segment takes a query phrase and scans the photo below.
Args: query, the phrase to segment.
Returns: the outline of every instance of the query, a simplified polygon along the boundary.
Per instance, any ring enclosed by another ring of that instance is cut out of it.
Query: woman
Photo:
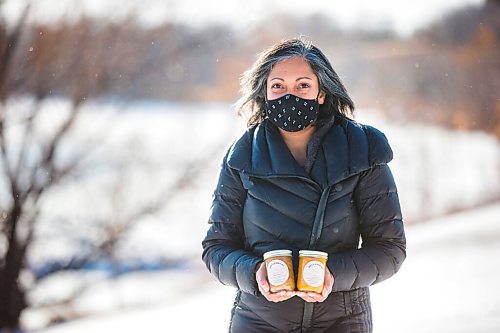
[[[209,221],[210,227],[203,243],[203,259],[211,273],[224,284],[236,287],[238,291],[231,316],[230,332],[372,332],[372,321],[368,286],[388,278],[398,271],[406,256],[404,230],[396,187],[387,163],[392,159],[392,152],[385,136],[375,128],[359,124],[348,118],[354,106],[338,76],[325,56],[318,48],[300,39],[281,41],[263,53],[241,80],[243,95],[239,102],[239,111],[251,110],[246,133],[230,147],[223,160]],[[322,293],[291,291],[270,292],[262,256],[266,251],[289,248],[294,253],[294,273],[298,270],[298,250],[311,249],[327,252],[328,258]]]

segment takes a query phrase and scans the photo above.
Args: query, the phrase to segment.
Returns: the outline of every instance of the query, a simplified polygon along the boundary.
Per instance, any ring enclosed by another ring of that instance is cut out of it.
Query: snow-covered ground
[[[372,299],[374,310],[376,332],[455,333],[479,333],[500,332],[500,290],[498,286],[500,275],[500,203],[483,208],[430,221],[426,223],[409,227],[407,231],[408,248],[407,259],[400,272],[391,279],[372,288]]]
[[[488,333],[500,331],[500,291],[497,287],[500,274],[500,203],[475,210],[450,216],[407,228],[408,257],[400,272],[392,278],[371,288],[375,333]],[[124,311],[59,325],[40,333],[134,332],[142,331],[153,332],[191,332],[218,333],[227,331],[228,321],[235,290],[212,282],[198,287],[196,292],[182,296],[176,303],[163,306]]]
[[[428,219],[466,208],[474,207],[483,202],[500,198],[500,145],[497,138],[485,133],[452,131],[434,126],[419,124],[395,124],[376,110],[358,110],[358,121],[378,128],[386,134],[394,152],[394,159],[389,164],[393,172],[402,204],[403,214],[407,221],[419,221]]]

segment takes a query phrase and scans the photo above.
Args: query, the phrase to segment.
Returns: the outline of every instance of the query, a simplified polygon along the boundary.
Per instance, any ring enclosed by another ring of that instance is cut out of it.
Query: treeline
[[[24,27],[10,68],[8,89],[12,92],[21,93],[32,93],[38,96],[58,95],[71,96],[77,95],[81,98],[112,96],[134,99],[141,98],[175,99],[186,100],[196,98],[195,91],[203,87],[214,85],[216,77],[215,69],[218,46],[227,49],[230,45],[225,28],[211,27],[203,31],[197,31],[183,26],[168,24],[148,31],[140,27],[131,19],[117,24],[96,21],[89,18],[84,18],[73,24],[64,24],[52,26],[32,25]],[[87,83],[82,89],[82,81]]]
[[[400,97],[404,104],[402,107],[412,119],[417,119],[466,130],[482,130],[495,134],[500,139],[500,0],[486,2],[483,7],[468,7],[455,12],[417,34],[414,39],[419,46],[414,54],[392,64],[396,74],[406,72],[408,76],[401,75],[391,87],[388,81],[392,75],[386,76],[379,73],[385,87],[402,94],[390,97],[396,99]],[[405,84],[407,79],[410,84]]]
[[[500,102],[499,98],[500,56],[499,52],[500,28],[500,1],[487,1],[483,6],[460,9],[409,38],[399,38],[390,31],[342,31],[329,18],[319,15],[299,19],[285,15],[276,16],[246,32],[236,32],[225,26],[209,26],[202,29],[173,23],[147,29],[139,25],[131,18],[118,24],[84,18],[77,22],[49,26],[41,25],[27,25],[23,27],[9,70],[9,79],[6,88],[12,93],[31,93],[42,98],[49,95],[63,95],[79,99],[107,96],[135,99],[148,98],[187,101],[234,101],[238,95],[238,77],[254,60],[257,52],[278,40],[302,34],[308,36],[328,54],[335,68],[343,78],[358,107],[378,107],[399,121],[419,120],[456,128],[488,131],[500,137]],[[0,48],[9,48],[5,26],[0,28]]]

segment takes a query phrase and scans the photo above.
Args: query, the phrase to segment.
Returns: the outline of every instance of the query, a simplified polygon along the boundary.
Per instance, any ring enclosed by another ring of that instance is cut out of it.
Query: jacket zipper
[[[328,199],[328,197],[330,190],[330,186],[327,186],[323,191],[319,202],[314,221],[310,239],[309,244],[310,249],[314,249],[321,235],[322,230],[324,222],[324,216]]]
[[[265,179],[276,178],[298,178],[314,186],[318,190],[322,191],[316,212],[313,224],[309,244],[309,249],[314,249],[321,235],[324,222],[324,217],[326,206],[328,201],[328,197],[331,187],[329,184],[323,190],[320,185],[311,179],[302,176],[296,175],[256,175],[247,173],[248,176]],[[314,303],[305,302],[304,306],[301,330],[302,332],[306,332],[312,325],[312,319],[314,308]]]
[[[322,232],[324,221],[324,216],[329,195],[331,186],[327,186],[322,192],[320,200],[316,212],[309,243],[309,249],[315,249]],[[304,307],[303,314],[301,331],[306,332],[312,325],[312,320],[314,308],[314,303],[305,302]]]

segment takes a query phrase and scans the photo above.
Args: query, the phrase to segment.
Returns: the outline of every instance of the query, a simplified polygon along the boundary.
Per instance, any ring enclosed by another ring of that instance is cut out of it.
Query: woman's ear
[[[320,105],[324,104],[325,99],[326,95],[327,94],[323,91],[319,91],[321,92],[318,95],[318,102]]]

